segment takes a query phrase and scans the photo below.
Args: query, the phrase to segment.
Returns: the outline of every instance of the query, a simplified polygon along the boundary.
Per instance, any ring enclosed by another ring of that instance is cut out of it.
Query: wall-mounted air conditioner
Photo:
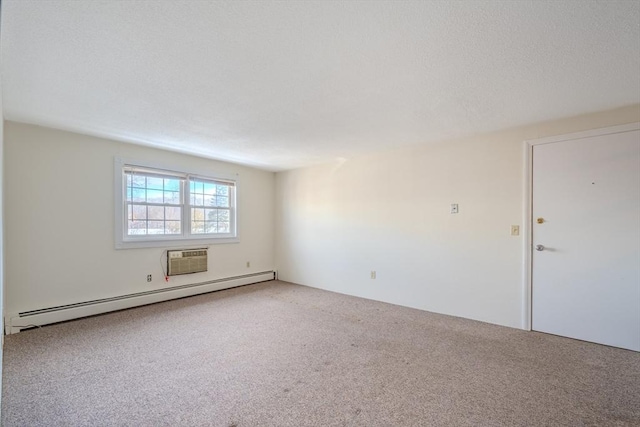
[[[174,250],[167,251],[167,275],[171,276],[201,272],[206,272],[208,269],[208,252],[206,248],[204,249]]]

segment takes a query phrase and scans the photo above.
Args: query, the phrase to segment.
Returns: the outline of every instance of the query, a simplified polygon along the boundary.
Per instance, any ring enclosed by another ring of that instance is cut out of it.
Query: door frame
[[[532,294],[533,290],[532,285],[532,231],[533,187],[533,146],[593,137],[640,130],[640,122],[636,122],[622,125],[613,126],[566,134],[527,140],[523,142],[524,150],[524,162],[525,166],[524,171],[523,223],[523,261],[524,265],[523,274],[522,328],[522,329],[532,331]]]

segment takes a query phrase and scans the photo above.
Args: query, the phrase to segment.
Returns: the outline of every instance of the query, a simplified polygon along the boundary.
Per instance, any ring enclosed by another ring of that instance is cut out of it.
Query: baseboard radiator
[[[20,330],[80,318],[164,301],[201,294],[275,279],[275,271],[266,271],[251,274],[218,279],[156,290],[130,294],[114,297],[71,304],[22,312],[5,317],[5,334],[11,334],[20,332]]]

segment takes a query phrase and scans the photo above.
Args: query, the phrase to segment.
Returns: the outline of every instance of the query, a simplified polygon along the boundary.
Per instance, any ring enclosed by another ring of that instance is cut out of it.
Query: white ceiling
[[[58,1],[2,0],[2,87],[5,118],[149,145],[276,170],[294,168],[400,146],[422,144],[529,123],[640,103],[640,1],[627,1],[343,1],[236,2],[232,1]]]

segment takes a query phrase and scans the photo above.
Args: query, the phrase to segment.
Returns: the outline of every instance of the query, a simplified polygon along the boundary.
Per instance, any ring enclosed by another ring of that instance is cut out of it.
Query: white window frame
[[[116,157],[114,161],[115,244],[115,249],[162,247],[183,247],[193,245],[197,245],[235,243],[239,242],[237,215],[238,199],[238,177],[197,171],[183,171],[163,165],[140,161],[124,159]],[[131,236],[127,235],[127,210],[125,169],[131,167],[146,170],[163,172],[168,175],[181,177],[182,212],[181,225],[181,234],[163,235],[143,235]],[[230,222],[231,232],[227,234],[191,234],[190,179],[209,181],[227,182],[233,184],[233,190],[230,195]]]

